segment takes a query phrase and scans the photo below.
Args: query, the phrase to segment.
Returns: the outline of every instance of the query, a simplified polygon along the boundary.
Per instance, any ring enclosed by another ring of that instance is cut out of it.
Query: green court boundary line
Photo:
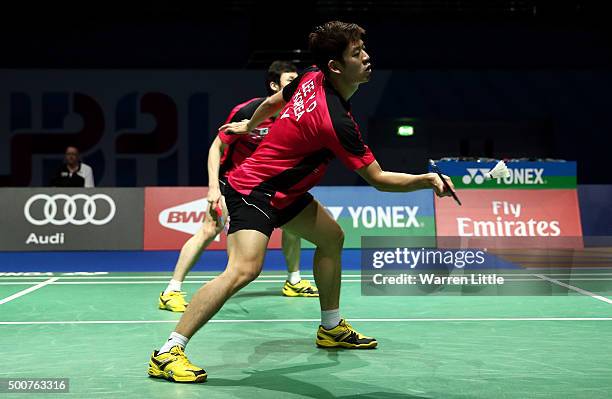
[[[511,318],[350,318],[349,322],[450,322],[454,323],[467,322],[501,322],[556,321],[612,321],[612,317],[515,317]],[[179,320],[88,320],[86,321],[0,321],[0,325],[53,325],[76,324],[148,324],[171,323],[177,323]],[[212,319],[208,323],[218,324],[231,323],[306,323],[320,323],[320,319],[254,319],[232,320],[228,319],[216,320]]]

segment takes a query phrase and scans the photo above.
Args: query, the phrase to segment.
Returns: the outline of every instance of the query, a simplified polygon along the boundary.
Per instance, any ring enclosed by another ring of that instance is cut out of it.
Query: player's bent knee
[[[232,268],[226,271],[227,276],[231,279],[234,285],[238,287],[242,287],[248,284],[254,280],[259,276],[261,269],[261,265],[254,263],[245,263],[236,268]]]
[[[322,240],[322,246],[337,248],[342,248],[344,242],[345,236],[343,231],[339,226],[334,229],[329,231],[326,235],[325,240]]]
[[[202,243],[205,243],[210,241],[214,239],[220,232],[223,228],[223,225],[219,228],[208,225],[202,228],[201,233],[201,239]]]

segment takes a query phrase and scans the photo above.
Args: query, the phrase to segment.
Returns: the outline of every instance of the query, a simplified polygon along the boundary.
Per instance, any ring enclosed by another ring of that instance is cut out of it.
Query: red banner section
[[[459,190],[458,195],[464,206],[459,206],[448,198],[435,198],[436,231],[438,236],[470,237],[469,242],[485,241],[495,243],[497,247],[514,247],[519,246],[532,247],[574,247],[582,245],[582,233],[577,195],[576,190]]]
[[[208,189],[204,187],[150,187],[145,189],[144,240],[144,250],[173,250],[180,249],[187,240],[198,231],[202,224],[207,208],[206,196]],[[224,230],[210,245],[208,249],[225,249],[227,236]],[[280,230],[276,229],[273,234],[269,244],[269,248],[281,248]]]

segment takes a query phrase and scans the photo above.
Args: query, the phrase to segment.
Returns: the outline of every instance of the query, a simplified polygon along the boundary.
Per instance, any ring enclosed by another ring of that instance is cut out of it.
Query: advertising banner
[[[345,231],[345,248],[360,248],[362,235],[404,235],[435,236],[435,228],[433,201],[432,191],[423,191],[412,193],[381,193],[370,187],[338,186],[321,186],[310,190],[315,198],[324,205],[327,210]],[[206,197],[207,187],[150,187],[145,189],[144,250],[167,250],[180,249],[188,238],[197,232],[202,224],[207,206]],[[226,234],[224,230],[208,248],[213,249],[226,249]],[[277,228],[271,238],[268,248],[275,249],[281,248],[281,231]],[[313,248],[312,244],[302,239],[302,248]]]
[[[208,207],[206,199],[208,187],[146,187],[145,192],[144,245],[144,250],[180,250],[187,240],[199,230],[204,220]],[[223,230],[210,245],[208,249],[226,250],[227,231]],[[269,244],[269,248],[280,248],[281,240],[278,228],[273,234]]]
[[[76,188],[4,188],[0,193],[0,250],[9,251],[52,251],[75,250],[141,250],[143,243],[142,235],[143,225],[143,189],[127,188],[86,189]]]
[[[576,189],[576,162],[524,162],[506,161],[510,174],[507,178],[486,179],[485,174],[495,166],[496,162],[440,161],[436,162],[442,173],[451,177],[456,188],[461,189]]]
[[[345,238],[344,248],[361,248],[361,236],[435,236],[436,232],[435,227],[433,203],[433,192],[429,190],[424,190],[408,193],[395,193],[381,192],[369,186],[320,186],[314,188],[310,191],[318,201],[324,205],[328,211],[344,230]],[[309,248],[313,246],[309,243],[303,242],[303,246]]]
[[[566,241],[557,239],[561,237],[582,237],[582,231],[576,190],[458,190],[458,195],[464,206],[460,206],[446,198],[435,198],[436,216],[436,228],[438,236],[473,237],[513,237],[505,241],[514,245],[526,245],[530,243],[536,246],[553,246],[573,244],[575,240]],[[503,240],[495,240],[496,243],[503,243]],[[525,238],[522,242],[516,238]]]

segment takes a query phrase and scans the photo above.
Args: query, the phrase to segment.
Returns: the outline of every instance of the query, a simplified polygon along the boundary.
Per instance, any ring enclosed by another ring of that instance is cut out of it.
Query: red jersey
[[[325,79],[324,74],[317,68],[313,67],[305,70],[302,74],[283,89],[283,98],[288,102],[281,112],[277,120],[254,153],[228,175],[228,182],[237,191],[244,195],[253,195],[263,199],[277,209],[285,208],[319,182],[322,178],[331,159],[337,157],[349,168],[354,170],[371,164],[375,159],[368,146],[364,144],[358,126],[351,113],[350,106]]]
[[[222,142],[227,145],[222,155],[219,176],[223,177],[227,175],[253,153],[264,137],[268,132],[270,127],[274,122],[276,118],[269,118],[259,125],[255,131],[242,135],[229,135],[224,132],[219,132],[219,137]],[[257,108],[266,98],[262,98],[255,98],[235,106],[230,113],[225,123],[236,122],[246,119],[250,119]]]

